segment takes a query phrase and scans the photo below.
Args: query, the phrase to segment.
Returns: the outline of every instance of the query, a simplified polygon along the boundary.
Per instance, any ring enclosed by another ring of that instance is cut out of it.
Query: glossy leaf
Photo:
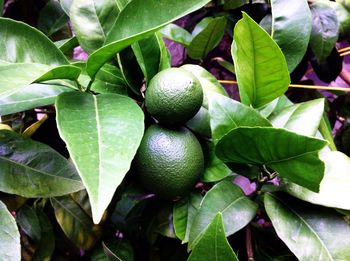
[[[268,120],[263,117],[255,110],[245,105],[230,98],[226,97],[222,95],[212,93],[208,98],[209,104],[209,110],[212,133],[212,136],[215,143],[225,135],[235,128],[242,126],[249,126],[253,127],[258,126],[271,126],[271,124]]]
[[[125,8],[125,6],[131,2],[133,0],[116,0],[116,3],[120,12],[121,11]]]
[[[275,128],[284,128],[297,133],[301,135],[310,136],[315,136],[321,121],[323,115],[325,102],[323,98],[297,104],[288,107],[280,111],[275,112],[269,119]]]
[[[72,89],[64,86],[47,84],[31,84],[22,88],[18,91],[9,96],[0,99],[0,115],[6,115],[27,110],[37,107],[48,105],[54,103],[57,96],[61,93],[65,92],[72,91]]]
[[[336,12],[331,6],[326,3],[319,2],[315,2],[310,5],[310,9],[312,14],[312,30],[310,40],[310,46],[318,61],[323,62],[329,55],[334,47],[336,42],[338,39],[338,35],[339,27]]]
[[[77,79],[80,73],[80,69],[74,66],[70,65],[64,65],[52,68],[52,67],[43,64],[23,63],[9,63],[11,64],[0,65],[0,73],[2,76],[0,79],[0,99],[7,97],[14,94],[30,84],[36,82],[46,81],[56,79]]]
[[[321,156],[325,163],[325,174],[323,179],[320,184],[320,191],[316,193],[288,181],[284,187],[287,192],[296,197],[301,199],[312,203],[329,207],[344,209],[350,210],[350,201],[349,203],[350,191],[349,189],[350,185],[350,176],[349,172],[350,166],[350,159],[343,153],[336,151],[326,153]]]
[[[223,222],[223,217],[221,212],[219,212],[208,226],[203,234],[194,247],[187,261],[218,260],[238,260],[229,243],[226,238],[224,225]]]
[[[57,152],[47,145],[37,142],[11,131],[1,130],[0,135],[0,191],[11,194],[14,194],[29,198],[34,197],[48,197],[64,195],[83,189],[83,186],[73,165]]]
[[[31,238],[36,242],[39,242],[41,238],[42,233],[39,219],[35,209],[25,204],[19,210],[16,214],[16,221],[20,227],[25,233],[27,235]]]
[[[287,62],[289,72],[292,72],[301,61],[305,54],[309,43],[312,25],[311,11],[306,0],[298,0],[294,1],[292,6],[288,0],[271,0],[272,20],[272,28],[271,37],[275,40],[282,50]]]
[[[85,93],[64,93],[59,95],[56,101],[58,127],[60,135],[67,145],[68,150],[73,161],[76,166],[86,188],[88,192],[92,209],[94,223],[99,223],[105,210],[110,202],[116,189],[122,181],[126,173],[129,169],[130,165],[142,138],[144,129],[144,116],[142,111],[134,101],[128,97],[115,94],[101,94],[96,96]]]
[[[189,238],[189,248],[193,248],[201,237],[205,231],[205,230],[219,212],[222,213],[225,230],[225,235],[228,236],[236,232],[248,224],[253,218],[257,210],[257,205],[245,196],[240,188],[233,184],[231,180],[224,180],[217,184],[210,190],[207,193],[204,197],[200,205],[200,208],[193,221],[191,226]]]
[[[218,17],[214,18],[210,17],[207,17],[203,19],[209,20],[207,26],[201,31],[198,34],[194,35],[187,49],[188,54],[191,58],[196,59],[202,59],[213,49],[217,46],[223,37],[226,25],[226,17]]]
[[[175,42],[183,45],[186,47],[188,47],[189,46],[192,39],[192,35],[185,29],[175,24],[171,23],[172,24],[169,24],[163,28],[161,30],[162,35],[166,38],[171,40]]]
[[[51,222],[44,212],[42,210],[38,209],[37,208],[36,212],[41,228],[41,232],[40,241],[38,244],[38,248],[35,253],[32,260],[34,261],[51,260],[51,256],[54,251],[55,247],[55,237],[53,229]]]
[[[0,238],[1,242],[0,247],[0,255],[3,260],[20,261],[21,259],[21,253],[20,236],[15,219],[7,209],[6,205],[0,200]]]
[[[67,60],[61,51],[42,33],[36,29],[24,23],[5,18],[0,18],[0,50],[8,50],[5,52],[0,52],[0,60],[12,63],[37,63],[55,66],[62,64],[68,64]]]
[[[154,34],[149,37],[141,40],[132,44],[131,47],[134,53],[140,67],[147,82],[158,72],[160,63],[160,48],[159,43],[157,38]]]
[[[50,0],[41,10],[38,19],[38,28],[48,36],[49,36],[58,31],[68,22],[69,18],[62,8],[60,2],[57,0]]]
[[[106,39],[105,46],[96,51],[89,57],[87,65],[87,73],[93,78],[101,66],[113,57],[117,53],[131,44],[146,37],[157,31],[164,26],[202,7],[210,1],[208,0],[195,0],[191,1],[183,0],[176,1],[162,0],[151,0],[147,1],[147,8],[145,8],[143,0],[132,0],[121,12]],[[144,22],[140,23],[140,18]]]
[[[63,196],[65,197],[51,198],[51,203],[55,211],[56,219],[62,229],[68,238],[78,247],[84,249],[89,249],[94,246],[97,241],[101,235],[102,231],[102,227],[98,225],[94,225],[91,219],[73,199],[69,196]]]
[[[232,46],[232,54],[234,61],[237,80],[239,88],[239,92],[242,103],[258,108],[272,101],[283,94],[288,88],[290,81],[287,65],[284,57],[279,47],[263,29],[251,18],[244,12],[243,17],[236,25],[234,31],[234,40]]]
[[[264,203],[267,213],[278,235],[300,261],[319,260],[348,260],[350,257],[350,227],[343,219],[341,215],[337,214],[334,210],[318,207],[278,195],[266,194],[265,196]]]
[[[92,0],[75,0],[72,4],[70,12],[70,16],[73,28],[76,35],[81,46],[86,52],[90,53],[101,47],[106,40],[106,36],[112,27],[119,13],[119,9],[115,0],[106,0],[102,1]]]
[[[201,194],[197,194],[191,193],[189,196],[178,201],[174,204],[173,213],[173,223],[176,236],[183,242],[181,243],[188,243],[189,235],[193,220],[199,208],[202,198]]]
[[[324,162],[319,159],[319,151],[327,144],[325,141],[297,134],[283,129],[279,129],[268,127],[240,127],[233,130],[223,137],[218,143],[216,149],[216,153],[219,158],[226,163],[238,163],[258,165],[264,165],[276,171],[280,176],[316,192],[319,190],[319,186],[324,174]]]

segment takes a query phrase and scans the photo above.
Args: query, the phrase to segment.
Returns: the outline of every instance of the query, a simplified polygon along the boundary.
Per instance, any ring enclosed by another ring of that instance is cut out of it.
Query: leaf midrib
[[[101,132],[100,117],[98,109],[98,105],[97,98],[95,95],[92,95],[94,101],[95,113],[96,121],[97,139],[98,144],[97,148],[98,152],[98,176],[99,176],[97,180],[98,184],[97,186],[98,188],[98,196],[97,200],[98,204],[98,209],[99,207],[99,197],[101,189],[101,182],[100,182],[102,179],[101,175],[102,173],[102,162],[101,164],[102,159],[102,155],[101,144],[102,144],[101,137]]]

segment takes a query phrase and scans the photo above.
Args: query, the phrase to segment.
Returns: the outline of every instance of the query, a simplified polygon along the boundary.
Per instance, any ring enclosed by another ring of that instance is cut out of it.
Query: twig
[[[348,51],[350,50],[350,46],[347,46],[347,47],[339,49],[338,51],[339,53],[343,52]]]
[[[350,88],[340,87],[330,87],[326,86],[310,85],[292,84],[290,84],[289,87],[294,88],[314,89],[318,89],[332,91],[339,91],[350,92]],[[219,80],[220,83],[225,84],[237,84],[237,81],[231,80]]]
[[[348,52],[339,53],[340,56],[345,56],[350,54],[350,51],[346,51]]]
[[[252,236],[251,229],[250,225],[247,225],[245,230],[246,238],[246,242],[245,240],[246,245],[247,257],[247,261],[254,261],[254,254],[252,244]]]

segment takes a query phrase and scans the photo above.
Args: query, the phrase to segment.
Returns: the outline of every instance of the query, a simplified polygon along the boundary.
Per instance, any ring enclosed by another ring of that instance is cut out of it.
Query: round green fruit
[[[144,187],[162,198],[169,199],[175,199],[187,194],[194,186],[202,173],[204,169],[204,158],[201,146],[197,139],[191,131],[184,127],[180,127],[169,129],[154,123],[146,131],[134,160],[134,166],[140,181]]]
[[[145,104],[148,111],[151,115],[161,123],[167,125],[179,125],[184,123],[193,117],[197,113],[201,106],[203,101],[203,91],[200,83],[196,77],[192,73],[180,68],[169,68],[158,73],[152,78],[145,92]]]

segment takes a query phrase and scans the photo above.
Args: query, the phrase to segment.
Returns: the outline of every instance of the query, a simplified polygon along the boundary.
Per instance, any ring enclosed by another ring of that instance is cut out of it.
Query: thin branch
[[[343,52],[348,51],[350,50],[350,46],[347,47],[343,48],[342,48],[338,50],[339,53]]]
[[[250,225],[247,225],[245,229],[246,240],[245,241],[246,244],[247,258],[248,261],[254,261],[254,254],[252,244],[252,234]]]
[[[341,56],[345,56],[349,54],[350,54],[350,51],[345,52],[338,54]]]
[[[342,87],[333,87],[314,85],[310,85],[294,84],[290,84],[289,87],[294,88],[314,89],[318,89],[330,91],[337,91],[350,92],[350,88]],[[219,80],[220,83],[225,84],[237,84],[237,81],[231,80]]]

